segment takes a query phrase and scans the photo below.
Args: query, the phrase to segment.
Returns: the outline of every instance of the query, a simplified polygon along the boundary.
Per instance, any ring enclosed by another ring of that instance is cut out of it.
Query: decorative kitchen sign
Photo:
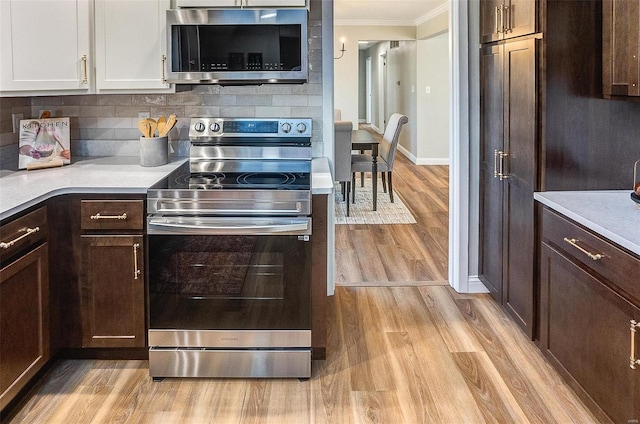
[[[19,169],[35,169],[62,166],[70,163],[70,137],[69,118],[49,118],[47,119],[29,119],[20,121],[19,150]]]

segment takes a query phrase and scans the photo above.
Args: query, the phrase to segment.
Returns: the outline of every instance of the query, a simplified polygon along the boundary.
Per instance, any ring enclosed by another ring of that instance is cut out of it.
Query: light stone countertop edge
[[[145,194],[147,189],[184,163],[188,158],[183,157],[173,158],[168,164],[156,167],[143,167],[139,165],[139,157],[127,156],[111,156],[109,157],[75,157],[71,165],[61,167],[26,171],[3,171],[0,175],[0,220],[4,220],[54,196],[65,194]],[[313,158],[312,165],[312,194],[332,194],[333,184],[327,157]]]
[[[324,157],[313,158],[312,165],[312,194],[332,194],[334,191],[334,184],[331,173],[328,158]]]
[[[630,198],[631,190],[604,190],[600,191],[558,191],[538,192],[534,194],[534,199],[548,207],[556,211],[620,246],[640,256],[640,209]]]

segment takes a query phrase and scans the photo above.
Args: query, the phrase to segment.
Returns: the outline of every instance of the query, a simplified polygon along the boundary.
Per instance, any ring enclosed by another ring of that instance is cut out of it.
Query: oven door
[[[310,329],[311,233],[311,218],[258,219],[254,218],[172,217],[168,218],[148,218],[149,288],[149,346],[222,347],[246,347],[255,342],[238,340],[237,336],[229,337],[227,333],[230,329],[237,334],[246,333],[249,338],[262,331],[273,331],[277,338],[288,331],[296,338],[301,329],[304,335],[301,340],[286,342],[290,347],[309,346],[307,335]],[[256,347],[266,347],[262,341]]]

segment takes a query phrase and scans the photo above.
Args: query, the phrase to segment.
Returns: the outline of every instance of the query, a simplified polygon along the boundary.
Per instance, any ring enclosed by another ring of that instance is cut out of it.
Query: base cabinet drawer
[[[541,292],[540,347],[551,362],[560,372],[572,387],[595,412],[603,422],[610,420],[617,423],[637,422],[640,417],[638,405],[640,401],[640,364],[631,369],[630,358],[640,352],[640,344],[631,330],[631,322],[640,320],[640,310],[610,288],[595,276],[551,246],[543,242],[541,251],[540,286]]]

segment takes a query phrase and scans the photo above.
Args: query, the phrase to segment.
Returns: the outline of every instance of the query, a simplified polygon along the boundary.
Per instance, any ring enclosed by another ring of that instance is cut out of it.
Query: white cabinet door
[[[98,92],[105,90],[150,89],[169,89],[170,85],[164,81],[166,61],[166,11],[170,6],[169,0],[95,0],[96,86]]]
[[[80,93],[89,90],[91,86],[90,75],[91,68],[90,57],[90,9],[88,0],[0,0],[0,91],[75,90]]]

